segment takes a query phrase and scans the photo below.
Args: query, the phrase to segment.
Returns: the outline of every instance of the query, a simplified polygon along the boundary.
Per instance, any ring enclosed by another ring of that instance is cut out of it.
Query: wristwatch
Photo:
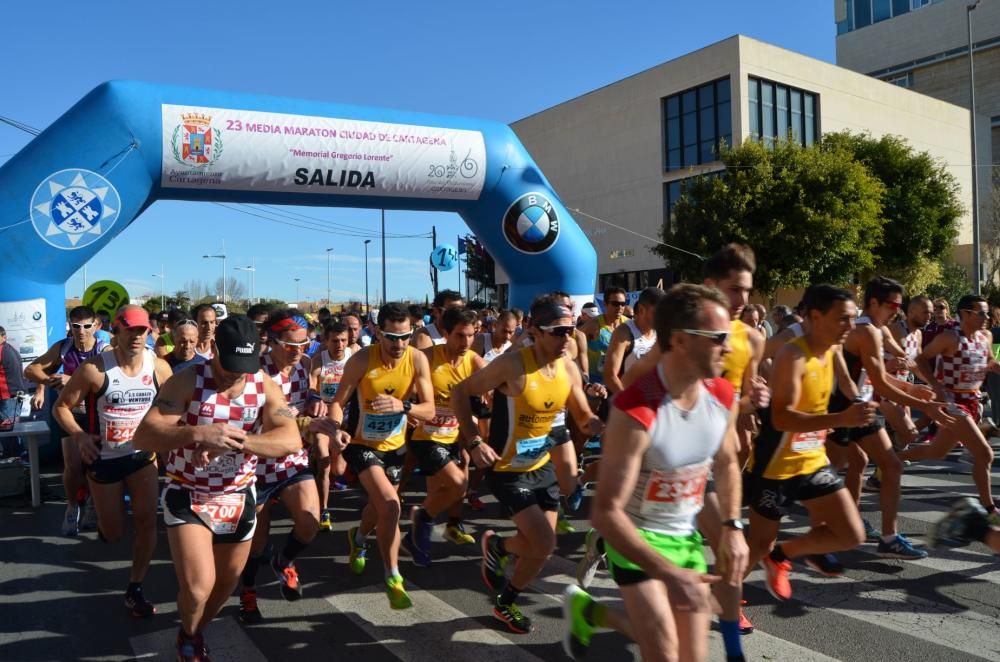
[[[722,522],[722,525],[729,528],[740,531],[744,531],[744,525],[742,519],[730,519]]]
[[[477,436],[467,443],[466,448],[467,451],[471,451],[479,446],[483,443],[483,439],[481,437]]]
[[[404,414],[408,414],[412,408],[412,402],[409,400],[403,400],[402,402],[403,412]]]

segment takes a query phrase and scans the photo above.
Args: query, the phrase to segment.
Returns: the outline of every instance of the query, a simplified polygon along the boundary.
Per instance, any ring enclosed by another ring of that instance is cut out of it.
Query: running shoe
[[[332,517],[330,511],[324,510],[321,515],[319,528],[323,531],[332,531]]]
[[[881,488],[881,483],[877,473],[874,473],[868,477],[862,487],[862,491],[868,493],[879,493]]]
[[[130,611],[131,616],[138,618],[148,618],[156,614],[156,607],[146,599],[140,589],[125,593],[124,604]]]
[[[606,562],[603,550],[603,542],[600,535],[592,528],[587,531],[585,542],[585,554],[578,564],[576,574],[576,578],[579,585],[583,588],[588,588],[592,582],[595,576],[599,566],[602,561]]]
[[[761,559],[760,564],[765,571],[766,575],[766,586],[771,595],[780,601],[784,601],[790,599],[792,595],[792,590],[789,579],[789,574],[792,567],[791,562],[787,560],[779,562],[774,560],[769,556],[766,556]]]
[[[476,492],[470,492],[467,499],[469,507],[474,511],[478,512],[485,509],[485,504],[478,496]]]
[[[368,550],[367,541],[359,546],[356,542],[356,534],[359,527],[353,527],[348,530],[349,546],[350,551],[349,562],[349,567],[351,572],[356,575],[362,574],[365,568]]]
[[[504,570],[509,556],[501,554],[497,546],[497,536],[494,531],[488,530],[481,537],[482,560],[481,567],[481,575],[488,588],[495,593],[500,591],[504,584],[506,579]]]
[[[242,623],[249,624],[257,624],[263,621],[263,617],[257,603],[257,594],[255,589],[245,588],[241,592],[240,596],[239,619]]]
[[[61,529],[62,535],[67,536],[77,536],[79,529],[80,507],[74,503],[67,504],[67,507]]]
[[[430,567],[432,560],[429,554],[416,545],[412,532],[408,532],[401,540],[401,548],[406,551],[411,558],[414,564],[420,567]]]
[[[891,558],[907,560],[917,560],[925,558],[929,555],[926,550],[916,549],[903,535],[897,535],[894,541],[890,543],[880,540],[878,544],[877,555],[883,558]]]
[[[835,555],[830,553],[825,554],[819,554],[806,556],[804,560],[805,564],[812,569],[827,577],[839,577],[843,575],[844,568]]]
[[[474,544],[475,540],[473,536],[466,532],[462,523],[460,522],[454,524],[447,524],[444,535],[445,539],[457,545]]]
[[[192,637],[185,635],[182,629],[179,629],[176,641],[177,658],[178,662],[210,662],[209,651],[200,632]]]
[[[563,649],[568,656],[576,660],[583,660],[589,648],[595,627],[587,621],[586,613],[594,601],[590,595],[577,586],[571,584],[565,588],[563,598],[563,620],[565,631],[563,642]]]
[[[271,568],[277,577],[280,583],[280,592],[283,598],[287,601],[298,601],[302,596],[302,589],[294,562],[290,562],[283,567],[280,563],[278,555],[272,555],[270,563]]]
[[[930,538],[931,546],[941,546],[958,547],[966,545],[975,540],[970,534],[971,529],[981,530],[989,526],[989,517],[987,512],[977,500],[971,497],[963,497],[955,502],[947,515],[933,526]]]
[[[532,624],[530,619],[522,614],[518,607],[514,604],[505,604],[501,602],[499,596],[497,596],[493,612],[494,616],[499,620],[505,623],[510,631],[517,634],[526,634],[530,632],[532,628]]]
[[[433,522],[423,520],[420,515],[421,508],[414,506],[411,512],[411,532],[413,537],[413,541],[416,545],[429,559],[431,548],[431,536],[433,528]]]
[[[82,531],[91,530],[95,530],[98,524],[96,509],[95,509],[92,496],[88,496],[87,500],[86,500],[80,520],[79,529]]]
[[[399,576],[394,576],[386,579],[386,592],[391,608],[399,610],[412,607],[412,601],[405,590],[403,578]]]
[[[738,627],[741,635],[748,635],[754,632],[754,627],[752,623],[741,608],[739,611]]]
[[[881,540],[881,535],[867,519],[863,519],[866,541],[876,543]]]
[[[561,534],[567,534],[576,532],[575,527],[560,513],[557,519],[556,529],[556,533]]]
[[[580,507],[585,494],[585,491],[582,485],[578,485],[574,492],[566,498],[567,507],[569,511],[576,512]]]

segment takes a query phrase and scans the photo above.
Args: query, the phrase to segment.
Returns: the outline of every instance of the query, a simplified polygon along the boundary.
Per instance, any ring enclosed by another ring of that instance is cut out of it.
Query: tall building
[[[723,169],[716,157],[719,143],[738,144],[749,138],[767,141],[788,135],[808,146],[825,132],[845,130],[901,135],[917,150],[928,152],[948,166],[960,185],[963,204],[971,208],[970,127],[968,111],[957,105],[922,95],[844,68],[738,35],[600,88],[515,122],[512,127],[598,250],[599,290],[612,283],[632,290],[673,281],[668,265],[650,250],[665,225],[669,227],[685,178]],[[971,263],[971,223],[968,214],[963,218],[954,257],[963,264]],[[508,278],[498,268],[497,279],[501,301]]]
[[[977,139],[981,224],[989,210],[990,164],[1000,164],[1000,0],[982,0],[971,10],[976,0],[834,0],[837,30],[836,49],[837,65],[967,108],[970,103],[969,48],[969,22],[971,18],[973,53],[976,87]]]

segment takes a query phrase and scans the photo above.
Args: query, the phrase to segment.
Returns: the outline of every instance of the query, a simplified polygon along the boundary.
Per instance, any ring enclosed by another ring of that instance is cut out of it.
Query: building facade
[[[971,168],[958,166],[970,163],[969,115],[966,109],[852,71],[739,35],[642,72],[515,122],[512,126],[596,248],[598,255],[598,289],[616,283],[630,290],[672,283],[668,264],[649,249],[659,241],[661,229],[672,222],[672,211],[686,178],[723,169],[717,158],[719,144],[738,144],[750,137],[766,141],[790,135],[807,146],[825,132],[847,130],[904,136],[916,150],[926,151],[946,164],[959,183],[966,208],[971,207]],[[968,214],[962,221],[955,257],[962,263],[971,263],[971,224]],[[502,286],[510,280],[498,268],[497,281]]]

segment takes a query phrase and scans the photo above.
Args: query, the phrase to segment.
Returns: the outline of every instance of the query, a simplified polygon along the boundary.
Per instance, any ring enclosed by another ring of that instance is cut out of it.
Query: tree
[[[949,257],[959,230],[959,222],[964,210],[959,195],[959,186],[955,177],[927,152],[916,152],[902,137],[887,135],[876,139],[869,134],[844,131],[824,135],[821,144],[823,149],[849,153],[884,185],[881,215],[884,221],[882,241],[875,251],[875,263],[878,267],[878,273],[899,279],[911,291],[920,291],[936,278],[927,271],[931,265]],[[864,273],[864,279],[874,274]]]
[[[730,241],[749,244],[757,254],[756,289],[771,299],[778,288],[799,288],[815,282],[850,283],[857,274],[874,269],[874,253],[882,238],[881,200],[884,186],[843,148],[802,147],[789,141],[778,141],[772,148],[755,141],[747,141],[735,148],[722,151],[721,158],[727,170],[689,180],[675,208],[676,228],[663,228],[664,241],[702,256],[709,256]],[[700,281],[702,260],[661,245],[654,248],[683,279]]]
[[[992,171],[989,214],[982,219],[981,230],[982,265],[984,273],[983,289],[984,293],[990,300],[991,305],[998,305],[1000,301],[1000,249],[1000,167],[994,167]]]
[[[971,292],[968,274],[962,266],[952,263],[943,265],[940,277],[926,289],[926,295],[933,299],[942,298],[948,301],[952,312],[956,312],[958,300],[963,296]]]

